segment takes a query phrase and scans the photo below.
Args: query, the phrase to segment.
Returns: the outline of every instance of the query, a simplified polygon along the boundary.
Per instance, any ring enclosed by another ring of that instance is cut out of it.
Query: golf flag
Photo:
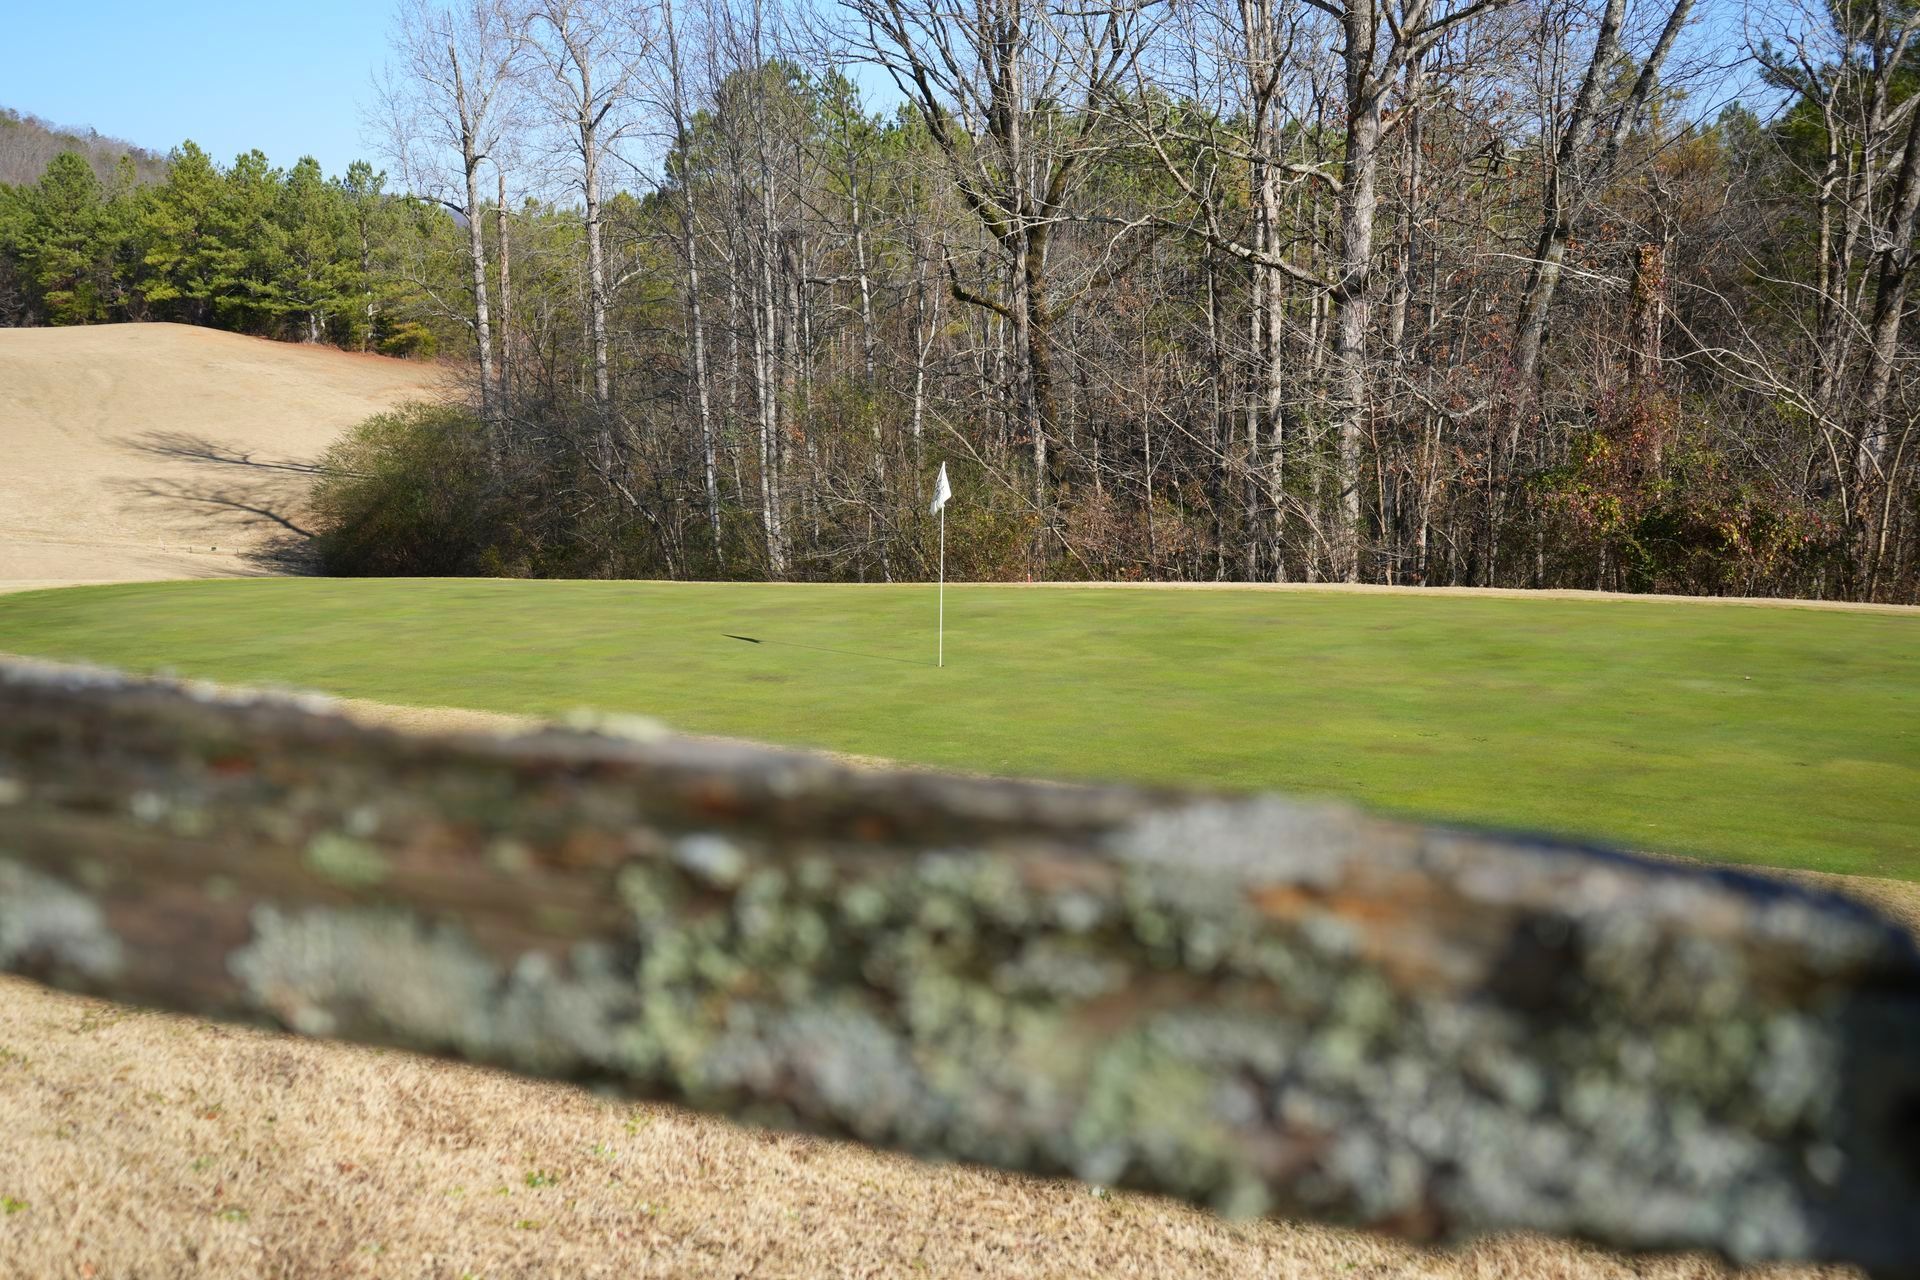
[[[943,462],[940,467],[936,483],[936,488],[929,514],[940,514],[952,495],[948,479],[946,464]]]
[[[952,494],[948,479],[946,465],[943,461],[938,472],[931,513],[940,517],[939,532],[939,590],[936,662],[937,667],[944,667],[944,507],[951,498]]]

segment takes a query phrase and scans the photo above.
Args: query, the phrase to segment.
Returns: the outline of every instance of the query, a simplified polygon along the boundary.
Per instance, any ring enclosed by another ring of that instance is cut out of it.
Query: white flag
[[[939,514],[946,503],[951,499],[952,493],[948,480],[946,464],[942,462],[936,482],[936,489],[930,510],[930,514]]]

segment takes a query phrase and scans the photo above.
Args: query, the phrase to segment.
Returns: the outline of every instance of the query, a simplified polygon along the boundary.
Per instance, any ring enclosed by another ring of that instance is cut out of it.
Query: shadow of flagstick
[[[881,655],[774,639],[766,639],[730,633],[722,633],[724,637],[752,644],[771,644],[783,647],[802,649],[870,660],[886,661],[915,666],[935,665],[916,660],[887,655]]]

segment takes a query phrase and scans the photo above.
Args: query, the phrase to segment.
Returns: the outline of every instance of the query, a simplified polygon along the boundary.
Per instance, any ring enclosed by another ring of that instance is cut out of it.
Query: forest
[[[369,420],[330,453],[316,495],[320,550],[333,572],[880,581],[931,577],[935,544],[926,506],[936,465],[952,468],[948,572],[965,577],[1370,582],[1920,601],[1920,401],[1909,289],[1920,197],[1920,13],[1880,0],[1117,0],[1093,9],[1061,0],[840,0],[784,9],[767,0],[402,0],[367,112],[372,159],[331,177],[309,158],[279,169],[257,150],[223,161],[185,141],[165,159],[76,146],[0,190],[0,324],[167,320],[451,363],[467,395]],[[5,116],[0,151],[31,121]]]

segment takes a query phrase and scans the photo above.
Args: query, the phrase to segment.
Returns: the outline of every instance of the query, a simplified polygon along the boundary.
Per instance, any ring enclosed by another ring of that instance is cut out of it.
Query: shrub
[[[384,355],[407,358],[431,358],[437,351],[437,338],[433,331],[425,325],[414,321],[406,321],[396,325],[377,342],[377,350]]]
[[[325,454],[322,461],[323,475],[313,493],[318,549],[327,572],[351,576],[438,576],[488,573],[499,557],[492,543],[499,528],[483,429],[477,418],[463,406],[412,404],[365,420]]]

